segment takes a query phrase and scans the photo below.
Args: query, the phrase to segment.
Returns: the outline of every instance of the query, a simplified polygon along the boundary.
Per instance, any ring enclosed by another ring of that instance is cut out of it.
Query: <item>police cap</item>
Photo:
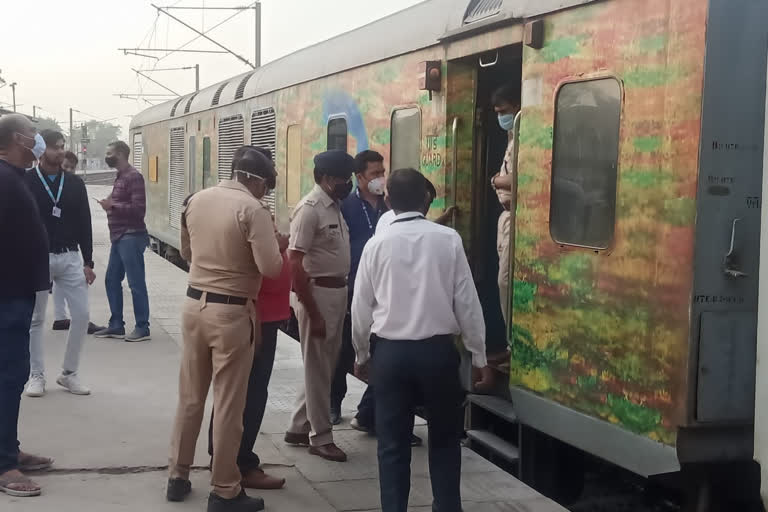
[[[349,179],[355,171],[355,163],[354,158],[343,150],[331,150],[319,154],[314,158],[315,170],[315,175],[329,175],[327,176]]]

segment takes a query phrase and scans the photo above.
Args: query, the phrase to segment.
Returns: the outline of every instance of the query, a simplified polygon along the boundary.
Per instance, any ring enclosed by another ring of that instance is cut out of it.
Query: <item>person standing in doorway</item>
[[[21,396],[30,371],[29,335],[37,292],[48,290],[50,286],[48,237],[36,203],[25,183],[25,170],[45,152],[45,144],[28,117],[16,114],[0,116],[0,240],[7,244],[8,249],[0,252],[0,492],[16,497],[37,496],[41,494],[41,487],[21,472],[44,469],[53,465],[51,459],[28,454],[19,450],[18,425]]]
[[[245,407],[243,415],[243,433],[237,458],[237,464],[242,476],[241,485],[246,488],[259,489],[279,489],[285,485],[285,479],[272,476],[262,471],[260,457],[253,451],[256,439],[260,431],[268,399],[268,387],[272,372],[276,353],[278,332],[290,316],[290,302],[291,280],[290,264],[287,257],[288,237],[279,233],[275,226],[275,233],[283,260],[280,276],[275,279],[263,278],[256,306],[260,314],[262,343],[260,350],[254,351],[253,362],[249,376]],[[249,152],[256,150],[272,162],[272,152],[268,149],[257,147],[245,146],[234,153],[232,171]],[[215,414],[212,413],[209,429],[208,454],[213,456],[214,441],[213,429]],[[276,186],[276,174],[267,180],[267,194],[273,193]],[[262,202],[263,207],[268,208],[266,203]]]
[[[149,316],[149,303],[145,277],[144,253],[149,244],[149,239],[144,219],[146,211],[145,181],[142,175],[129,162],[130,149],[124,141],[117,141],[108,146],[105,160],[108,167],[118,170],[112,193],[98,203],[107,213],[111,241],[112,245],[106,272],[105,282],[111,313],[108,327],[95,333],[96,338],[111,338],[124,339],[128,342],[142,342],[150,339]],[[130,334],[125,335],[125,323],[123,317],[123,302],[122,283],[126,275],[131,290],[136,326]]]
[[[386,230],[369,241],[363,251],[356,281],[352,306],[353,338],[357,361],[356,374],[362,378],[369,376],[370,337],[377,341],[371,371],[374,378],[381,504],[383,512],[407,512],[410,487],[411,435],[413,409],[422,402],[427,413],[429,437],[429,468],[434,499],[433,510],[444,512],[460,512],[461,439],[463,427],[465,393],[460,380],[460,355],[455,342],[455,335],[461,334],[465,348],[471,353],[473,366],[480,369],[484,378],[489,372],[485,351],[485,327],[482,310],[461,238],[455,230],[427,221],[422,213],[427,195],[426,179],[415,169],[403,169],[391,173],[388,182],[389,202],[397,217]]]
[[[347,312],[344,323],[341,348],[331,388],[331,421],[334,426],[341,422],[341,405],[347,390],[347,374],[354,371],[354,351],[351,340],[351,321],[349,311],[357,268],[363,248],[367,242],[375,233],[375,228],[380,218],[388,209],[384,200],[386,181],[383,155],[375,151],[366,150],[355,156],[355,169],[357,185],[353,191],[341,204],[341,210],[349,229],[349,237],[351,252],[351,263],[348,284],[348,299]]]
[[[209,389],[212,381],[214,402],[212,476],[213,491],[209,495],[208,512],[248,512],[262,510],[265,504],[261,498],[248,497],[242,489],[242,475],[236,462],[243,433],[243,418],[249,374],[251,370],[255,351],[260,349],[261,339],[259,312],[254,306],[260,291],[263,277],[278,278],[283,262],[268,209],[261,202],[275,173],[273,163],[257,151],[249,151],[235,164],[232,178],[188,197],[181,221],[181,254],[190,264],[189,282],[182,320],[184,344],[180,371],[178,407],[172,435],[167,499],[172,502],[183,501],[191,490],[190,473]]]
[[[341,211],[341,202],[348,197],[353,187],[351,177],[355,170],[354,159],[344,151],[334,150],[316,155],[314,174],[316,184],[313,190],[297,204],[292,218],[289,251],[296,300],[293,305],[299,324],[305,379],[285,440],[287,444],[309,446],[309,453],[331,461],[344,462],[348,456],[334,443],[330,411],[331,383],[340,351],[343,324],[347,309],[347,279],[350,269],[350,254],[349,231]]]
[[[64,156],[65,139],[62,133],[45,129],[41,134],[46,144],[46,150],[36,167],[26,173],[26,183],[33,195],[46,228],[49,242],[50,277],[57,290],[65,297],[73,317],[61,373],[56,382],[74,395],[89,395],[90,391],[80,380],[78,372],[82,350],[89,322],[88,287],[96,280],[94,271],[91,217],[85,185],[79,177],[65,172],[61,167]],[[31,372],[26,394],[31,397],[42,397],[45,393],[44,345],[43,332],[49,293],[45,290],[37,293],[36,304],[30,331]]]
[[[501,169],[491,178],[491,183],[504,210],[501,214],[498,221],[497,244],[499,259],[499,267],[498,282],[500,303],[505,322],[509,321],[508,316],[510,276],[510,244],[512,213],[516,207],[516,188],[517,178],[514,174],[513,164],[515,143],[513,130],[516,116],[520,111],[520,87],[515,84],[507,84],[496,90],[491,98],[501,128],[508,132],[508,145]],[[489,358],[495,362],[509,361],[508,349],[505,342],[503,347],[489,346]]]

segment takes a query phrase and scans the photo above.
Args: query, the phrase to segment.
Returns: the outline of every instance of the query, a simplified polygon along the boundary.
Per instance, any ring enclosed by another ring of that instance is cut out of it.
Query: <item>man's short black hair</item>
[[[76,166],[78,164],[79,160],[77,156],[72,152],[71,151],[67,151],[64,156],[65,160],[69,161],[70,162],[74,165]]]
[[[232,178],[234,178],[234,171],[238,170],[264,178],[269,183],[274,183],[276,179],[276,172],[271,159],[261,150],[252,146],[243,146],[235,152],[232,163]]]
[[[395,170],[390,176],[387,182],[388,197],[391,206],[394,210],[402,212],[420,212],[423,210],[427,193],[427,180],[421,173],[414,169],[410,168]]]
[[[46,129],[40,132],[40,134],[47,145],[51,147],[56,145],[60,141],[64,141],[65,139],[62,133],[54,130]]]
[[[109,147],[113,148],[115,152],[123,156],[124,156],[127,160],[130,154],[130,149],[128,145],[123,141],[118,140],[109,144]]]
[[[367,169],[369,163],[379,163],[384,161],[384,157],[379,153],[375,151],[371,150],[364,150],[356,155],[355,160],[355,173],[360,174],[364,173]]]
[[[514,105],[519,105],[521,100],[520,87],[518,84],[512,83],[503,85],[494,91],[491,99],[494,107],[498,107],[505,104]]]

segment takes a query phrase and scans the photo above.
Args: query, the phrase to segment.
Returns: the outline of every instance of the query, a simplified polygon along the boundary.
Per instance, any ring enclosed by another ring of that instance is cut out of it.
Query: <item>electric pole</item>
[[[199,92],[200,88],[200,68],[199,64],[195,64],[195,88],[196,92]]]
[[[12,94],[13,100],[12,99],[13,105],[13,111],[16,112],[16,88],[17,84],[18,83],[14,82],[10,84],[10,86],[12,90]]]
[[[69,150],[74,152],[74,137],[73,114],[73,110],[71,107],[69,110],[69,124],[70,128],[69,133]]]
[[[255,5],[255,47],[254,68],[259,68],[261,65],[261,3],[257,1]]]

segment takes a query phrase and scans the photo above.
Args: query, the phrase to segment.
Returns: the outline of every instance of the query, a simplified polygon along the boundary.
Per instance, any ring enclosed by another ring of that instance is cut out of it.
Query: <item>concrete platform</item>
[[[23,398],[19,432],[24,450],[56,458],[55,470],[33,476],[45,487],[42,497],[21,499],[0,495],[0,510],[24,512],[145,511],[204,510],[208,493],[207,416],[198,445],[192,495],[186,504],[168,504],[164,499],[168,448],[177,395],[177,380],[181,339],[179,315],[186,285],[186,274],[151,252],[146,253],[148,288],[150,293],[152,342],[134,344],[88,337],[80,377],[94,391],[90,397],[75,397],[58,388],[55,381],[63,355],[67,333],[49,331],[46,340],[48,395],[39,399]],[[257,448],[268,472],[287,477],[287,487],[280,491],[262,491],[268,510],[285,512],[375,510],[379,507],[376,440],[349,428],[349,423],[364,388],[355,378],[348,377],[350,391],[343,405],[344,423],[335,429],[336,442],[350,455],[347,463],[331,463],[308,454],[306,449],[287,446],[281,441],[303,376],[299,345],[287,336],[280,336],[270,398]],[[556,512],[565,510],[468,449],[463,449],[462,493],[465,512]],[[92,203],[97,281],[91,290],[91,319],[96,323],[106,323],[109,313],[103,281],[109,250],[105,213]],[[426,447],[413,450],[411,505],[413,511],[430,511],[431,500]],[[133,328],[130,294],[124,287],[127,328]],[[106,197],[110,187],[89,185],[89,196]],[[426,426],[419,424],[416,432],[426,440]],[[51,309],[46,324],[53,321]]]

